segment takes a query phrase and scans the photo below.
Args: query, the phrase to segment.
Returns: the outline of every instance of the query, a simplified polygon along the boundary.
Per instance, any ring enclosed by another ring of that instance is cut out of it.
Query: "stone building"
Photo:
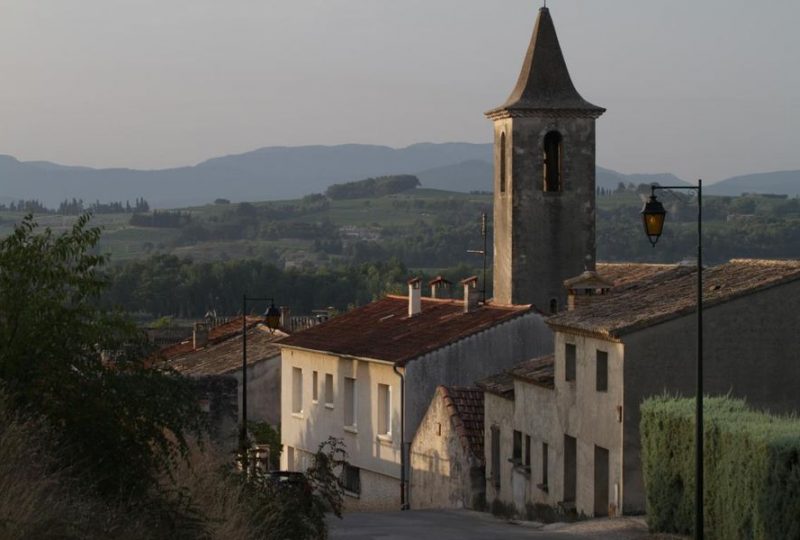
[[[235,440],[237,426],[241,419],[242,385],[242,319],[240,317],[210,328],[202,323],[196,323],[192,339],[162,348],[158,354],[168,365],[180,373],[197,380],[207,395],[201,398],[202,405],[208,409],[222,405],[221,389],[225,389],[226,400],[234,400],[225,407],[229,411],[220,417],[218,412],[209,410],[213,417],[217,418],[215,431],[225,432],[225,438]],[[247,319],[247,410],[248,420],[267,422],[274,426],[280,422],[281,389],[280,384],[280,350],[276,343],[289,335],[281,330],[270,331],[263,323],[262,317],[249,317]],[[226,379],[231,379],[234,389],[232,393],[226,389],[231,385],[217,382]]]
[[[548,8],[541,8],[516,86],[504,104],[485,114],[494,123],[494,297],[497,302],[507,304],[532,304],[544,312],[554,313],[566,304],[563,280],[595,267],[595,120],[606,110],[583,100],[571,81]]]
[[[476,299],[476,279],[465,280],[465,301],[421,297],[421,285],[418,279],[409,282],[409,297],[390,296],[338,316],[318,326],[293,335],[281,342],[282,382],[282,469],[305,470],[320,443],[332,436],[344,439],[350,464],[342,474],[347,494],[346,507],[350,510],[382,510],[408,507],[408,448],[439,384],[462,386],[521,360],[552,349],[552,333],[545,324],[542,316],[529,306],[479,305]]]
[[[410,450],[410,501],[412,509],[439,508],[481,508],[485,506],[484,425],[484,406],[483,391],[474,387],[456,387],[438,386],[430,405],[414,436]]]
[[[594,516],[640,513],[646,509],[640,459],[639,406],[646,397],[665,392],[694,396],[696,345],[696,267],[676,266],[669,268],[649,267],[632,273],[638,278],[620,282],[600,297],[586,298],[574,309],[546,319],[555,334],[555,355],[526,362],[479,383],[485,392],[485,424],[488,501],[498,499],[522,509],[527,504],[542,503]],[[739,260],[704,270],[704,350],[705,390],[710,394],[728,394],[747,399],[752,405],[776,412],[788,412],[800,409],[796,388],[800,387],[800,339],[794,330],[800,321],[800,261]]]

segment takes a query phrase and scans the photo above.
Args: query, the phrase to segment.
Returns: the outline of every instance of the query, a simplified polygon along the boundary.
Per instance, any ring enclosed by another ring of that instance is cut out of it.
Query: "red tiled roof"
[[[614,289],[600,301],[596,301],[571,311],[563,312],[548,318],[547,323],[557,330],[575,330],[613,338],[696,311],[696,297],[697,271],[695,266],[676,266],[669,270],[657,273]],[[703,270],[703,297],[704,307],[709,307],[774,286],[800,279],[800,260],[772,260],[736,259],[724,264]]]
[[[514,366],[509,372],[512,377],[550,389],[554,389],[554,363],[555,359],[553,354],[540,357],[520,363]]]
[[[384,298],[335,317],[319,325],[294,334],[281,342],[281,346],[294,347],[356,357],[396,362],[402,365],[411,360],[531,311],[531,306],[504,306],[489,304],[479,307],[468,313],[463,313],[463,301],[423,298],[421,313],[408,318],[408,298],[390,295]]]
[[[600,277],[607,281],[611,282],[617,288],[651,277],[659,273],[676,268],[675,264],[623,263],[597,263],[596,270]]]
[[[484,458],[484,404],[483,391],[475,387],[441,386],[445,403],[457,434],[466,452],[470,453],[483,464]]]

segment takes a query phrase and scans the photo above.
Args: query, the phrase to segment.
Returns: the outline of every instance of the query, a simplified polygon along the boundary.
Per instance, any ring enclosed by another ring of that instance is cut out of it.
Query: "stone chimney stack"
[[[412,317],[419,314],[421,311],[421,278],[414,278],[408,281],[408,316]]]
[[[209,325],[204,322],[198,322],[193,324],[193,348],[198,349],[206,346],[208,342],[209,332]]]
[[[431,298],[444,298],[444,291],[450,289],[451,283],[440,275],[428,283],[431,289]]]
[[[472,276],[461,281],[464,289],[464,313],[468,313],[474,311],[478,306],[478,302],[480,293],[477,288],[478,280],[477,276]]]

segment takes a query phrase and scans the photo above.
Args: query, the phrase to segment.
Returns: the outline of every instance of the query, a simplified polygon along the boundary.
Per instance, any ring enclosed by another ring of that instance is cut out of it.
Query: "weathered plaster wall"
[[[248,420],[267,422],[274,426],[281,422],[281,363],[280,354],[270,358],[248,366],[247,374],[248,386],[248,404],[247,408]],[[241,379],[241,371],[235,371],[232,376],[236,378],[238,385],[238,402],[239,418],[241,421],[242,402]]]
[[[622,407],[624,398],[623,371],[624,348],[622,344],[590,337],[566,334],[559,332],[556,336],[555,393],[556,415],[557,422],[551,426],[550,438],[553,442],[554,458],[552,480],[554,484],[550,496],[561,502],[564,497],[564,434],[575,437],[577,441],[577,470],[576,511],[593,516],[595,497],[594,472],[594,454],[596,445],[609,451],[609,489],[608,498],[610,515],[618,512],[619,502],[617,494],[622,484],[622,435],[623,425],[617,408]],[[597,351],[605,351],[608,355],[608,383],[606,392],[596,391]],[[567,343],[576,345],[576,381],[567,381],[565,374],[565,347]]]
[[[730,394],[746,398],[753,406],[781,413],[800,410],[800,335],[797,330],[800,319],[800,281],[762,291],[704,310],[704,389],[706,395]],[[641,474],[639,421],[639,406],[646,397],[666,391],[691,397],[695,395],[696,346],[696,314],[691,314],[623,337],[626,352],[625,371],[624,479],[624,512],[640,512],[644,510],[644,487]]]
[[[514,400],[501,397],[490,393],[484,392],[484,439],[486,483],[486,499],[489,504],[496,499],[507,503],[512,502],[511,479],[511,465],[507,460],[512,456],[513,442],[512,437],[514,413]],[[500,438],[500,484],[499,489],[495,486],[493,478],[494,474],[492,458],[492,426],[499,428]]]
[[[474,385],[475,381],[508,368],[519,362],[552,352],[553,334],[540,315],[533,312],[494,327],[414,360],[406,365],[406,439],[410,441],[425,413],[438,385]]]
[[[567,304],[563,281],[595,266],[595,120],[590,118],[542,118],[526,117],[495,121],[494,272],[494,295],[499,303],[532,303],[547,312],[551,299],[557,299],[560,308]],[[545,135],[551,131],[558,131],[563,137],[561,162],[562,188],[560,192],[548,193],[543,191],[543,143]],[[506,134],[508,147],[506,151],[506,193],[500,191],[500,156],[499,143],[502,133]]]
[[[486,421],[487,498],[499,497],[504,503],[513,503],[519,511],[524,511],[525,504],[541,503],[556,506],[564,500],[564,434],[575,437],[577,446],[577,475],[575,509],[587,515],[593,515],[595,498],[594,471],[594,450],[596,445],[609,450],[609,491],[610,515],[617,513],[619,504],[617,493],[622,484],[622,425],[618,419],[617,407],[623,404],[622,372],[623,348],[621,344],[593,338],[556,333],[555,388],[551,389],[515,379],[515,399],[510,401],[485,393]],[[491,429],[492,423],[501,427],[501,488],[498,494],[490,489]],[[513,430],[520,431],[524,436],[531,436],[531,464],[529,472],[509,461],[513,454]],[[596,354],[598,350],[608,352],[608,389],[605,393],[596,391]],[[566,342],[576,345],[576,376],[574,381],[566,381],[564,351]],[[548,483],[543,485],[542,443],[548,444]]]
[[[435,508],[474,508],[476,504],[476,497],[480,498],[482,489],[475,490],[472,484],[474,474],[484,475],[481,464],[465,450],[452,421],[451,412],[446,405],[442,389],[437,389],[429,408],[414,436],[410,450],[411,487],[410,502],[412,509]]]

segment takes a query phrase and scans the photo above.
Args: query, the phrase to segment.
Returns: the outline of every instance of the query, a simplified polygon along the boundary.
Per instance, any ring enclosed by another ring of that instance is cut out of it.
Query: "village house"
[[[664,268],[610,289],[602,285],[614,281],[591,273],[568,281],[575,309],[548,318],[547,323],[555,332],[555,354],[523,363],[479,383],[485,394],[485,418],[487,499],[513,504],[519,511],[537,502],[595,516],[640,513],[646,509],[640,457],[639,407],[644,398],[665,392],[693,396],[695,385],[696,329],[696,266]],[[704,270],[705,392],[746,398],[752,405],[776,412],[795,412],[800,406],[796,391],[800,384],[800,364],[796,363],[800,340],[796,333],[800,303],[800,261],[737,260]]]
[[[412,441],[410,451],[410,504],[412,509],[439,508],[482,508],[485,503],[484,418],[484,395],[481,389],[474,387],[452,386],[438,386],[430,405]]]
[[[242,408],[242,318],[237,317],[222,324],[211,326],[205,323],[195,323],[191,339],[160,349],[159,355],[169,367],[197,381],[201,405],[210,415],[212,433],[218,439],[231,444],[235,444]],[[266,422],[274,426],[280,422],[280,350],[276,344],[289,334],[279,329],[272,331],[265,325],[263,317],[247,316],[247,415],[249,421]]]
[[[409,297],[390,296],[338,316],[315,327],[281,340],[282,402],[281,432],[283,448],[281,467],[287,471],[305,470],[319,445],[330,436],[342,438],[347,448],[349,464],[342,475],[347,495],[347,508],[351,510],[398,509],[409,505],[407,482],[409,477],[408,448],[438,386],[466,385],[493,372],[507,368],[524,358],[552,350],[552,333],[545,324],[542,316],[528,305],[479,304],[477,300],[477,279],[464,280],[465,300],[422,298],[420,280],[409,281]]]

